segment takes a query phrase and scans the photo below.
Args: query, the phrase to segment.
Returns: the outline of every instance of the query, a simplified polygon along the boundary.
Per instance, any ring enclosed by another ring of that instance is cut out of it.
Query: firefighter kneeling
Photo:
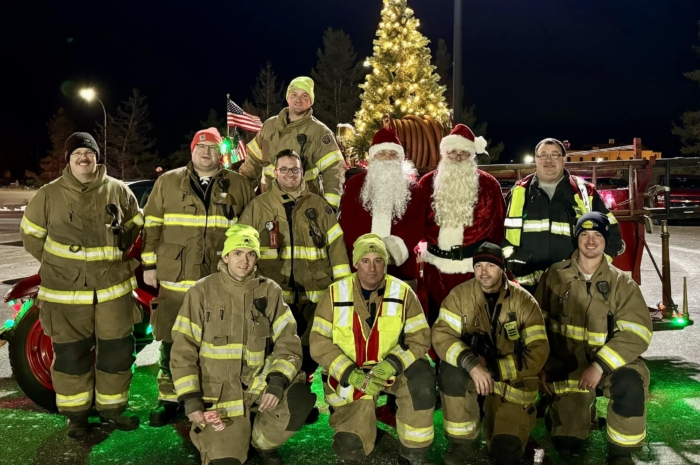
[[[353,262],[358,272],[331,285],[318,304],[310,338],[311,356],[322,366],[326,401],[331,407],[330,424],[334,431],[332,450],[343,460],[362,460],[373,451],[376,437],[376,400],[381,391],[395,395],[398,408],[396,418],[402,460],[411,464],[427,464],[427,452],[433,441],[433,415],[435,399],[435,383],[434,372],[425,357],[430,345],[430,331],[424,314],[415,294],[407,284],[386,274],[387,252],[381,237],[375,234],[364,234],[354,243]]]
[[[305,375],[299,373],[302,352],[295,321],[289,308],[284,302],[280,287],[275,283],[254,273],[260,250],[258,233],[251,226],[233,225],[228,231],[217,273],[202,279],[189,289],[172,331],[173,345],[170,365],[178,398],[184,403],[186,413],[192,422],[191,438],[201,454],[203,465],[240,465],[246,461],[251,435],[251,410],[257,405],[257,414],[252,426],[252,445],[258,452],[264,465],[283,464],[282,458],[276,450],[300,428],[315,402],[315,397],[305,384]]]
[[[649,371],[639,357],[646,351],[652,337],[650,316],[639,287],[628,275],[608,263],[603,254],[610,237],[611,226],[605,214],[595,212],[584,215],[578,220],[575,231],[577,249],[569,260],[558,263],[549,268],[540,281],[536,296],[548,320],[548,337],[553,348],[540,377],[541,389],[553,398],[544,420],[556,446],[562,449],[577,449],[587,437],[591,422],[591,407],[594,403],[597,389],[610,399],[607,408],[608,463],[618,465],[633,464],[631,453],[641,448],[646,435],[646,415],[645,400],[650,380]]]
[[[549,349],[543,317],[538,304],[528,292],[508,281],[504,272],[505,264],[501,248],[488,242],[479,247],[473,257],[475,279],[463,283],[454,288],[442,303],[438,318],[432,329],[432,343],[440,359],[438,384],[442,400],[445,433],[450,445],[442,463],[446,465],[464,464],[477,454],[480,417],[477,395],[485,395],[484,436],[492,456],[500,463],[517,463],[522,457],[530,432],[535,426],[536,414],[535,403],[538,385],[537,375],[546,361]]]

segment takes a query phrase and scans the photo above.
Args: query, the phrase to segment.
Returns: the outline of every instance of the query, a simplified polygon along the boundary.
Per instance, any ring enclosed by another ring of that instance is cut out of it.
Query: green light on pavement
[[[146,334],[151,334],[152,332],[152,327],[153,326],[149,325],[146,330]]]

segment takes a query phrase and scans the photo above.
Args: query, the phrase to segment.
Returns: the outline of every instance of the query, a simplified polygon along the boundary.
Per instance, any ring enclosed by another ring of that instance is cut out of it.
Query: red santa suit
[[[441,303],[455,286],[474,277],[473,271],[472,256],[478,247],[485,241],[500,244],[504,237],[504,224],[506,208],[500,185],[494,177],[482,170],[478,170],[478,195],[473,211],[473,225],[466,227],[440,227],[436,222],[436,213],[433,207],[434,193],[434,183],[438,169],[424,176],[419,183],[419,191],[425,205],[425,230],[424,239],[428,246],[421,250],[423,265],[423,282],[428,298],[428,320],[432,323],[437,317]],[[471,130],[461,123],[447,136],[441,141],[441,154],[456,148],[468,151],[472,154],[483,153],[487,142],[481,137],[475,138]]]
[[[364,207],[361,196],[362,190],[367,178],[368,172],[363,172],[354,176],[346,182],[344,195],[341,202],[339,219],[349,256],[352,256],[353,244],[363,234],[374,233],[382,237],[394,262],[401,264],[388,266],[388,273],[404,281],[417,279],[417,266],[415,248],[424,236],[423,223],[418,220],[424,216],[423,196],[420,195],[417,182],[409,186],[410,196],[405,213],[398,219],[389,214],[375,214]],[[403,160],[404,151],[395,132],[382,127],[375,136],[369,151],[371,167],[373,155],[382,150],[395,150]],[[391,190],[391,185],[385,187]]]

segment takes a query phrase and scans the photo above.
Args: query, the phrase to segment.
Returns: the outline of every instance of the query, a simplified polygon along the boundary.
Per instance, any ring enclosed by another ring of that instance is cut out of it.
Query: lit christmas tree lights
[[[430,41],[418,31],[419,20],[414,17],[414,11],[407,6],[407,0],[383,0],[384,5],[373,49],[375,54],[364,63],[372,69],[364,83],[359,86],[363,89],[361,108],[355,115],[354,121],[357,132],[354,145],[361,153],[366,151],[375,132],[380,127],[383,115],[387,114],[397,119],[407,115],[430,115],[438,121],[448,122],[449,116],[447,105],[444,97],[445,87],[438,84],[439,75],[434,72],[435,68],[431,63],[431,55],[428,45]]]

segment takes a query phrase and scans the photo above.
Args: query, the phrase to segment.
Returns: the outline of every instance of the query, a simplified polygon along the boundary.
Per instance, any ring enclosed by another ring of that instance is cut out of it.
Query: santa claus
[[[367,171],[356,175],[346,182],[345,191],[340,208],[340,224],[344,233],[344,239],[350,255],[352,254],[352,246],[358,237],[367,233],[375,233],[382,237],[390,256],[389,274],[405,281],[415,281],[417,267],[414,249],[423,236],[423,223],[419,220],[423,215],[422,197],[417,194],[417,173],[412,163],[405,159],[405,154],[397,135],[392,129],[382,128],[375,134],[369,152],[369,161]]]
[[[475,156],[485,152],[486,142],[483,137],[475,137],[471,129],[459,123],[449,135],[443,138],[440,145],[441,160],[437,168],[422,178],[419,184],[420,195],[425,203],[425,241],[427,246],[420,254],[424,263],[423,280],[428,297],[428,313],[430,323],[436,319],[441,303],[455,286],[473,277],[472,255],[484,241],[500,244],[504,236],[505,203],[498,181],[491,175],[477,168]]]

